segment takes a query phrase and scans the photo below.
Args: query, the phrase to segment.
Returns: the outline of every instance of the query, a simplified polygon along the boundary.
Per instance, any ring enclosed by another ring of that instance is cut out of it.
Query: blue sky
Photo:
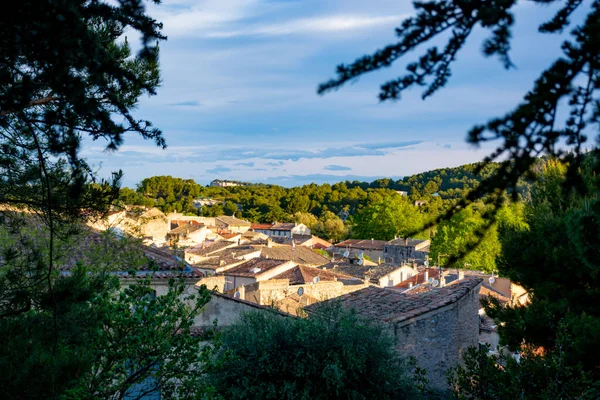
[[[505,71],[497,59],[483,57],[480,52],[484,31],[476,31],[469,44],[459,56],[450,83],[433,97],[422,102],[419,89],[409,92],[397,103],[379,103],[377,97],[379,85],[403,72],[405,63],[418,57],[417,52],[390,68],[370,74],[337,92],[322,96],[316,94],[317,85],[331,77],[337,64],[350,61],[394,41],[394,29],[413,9],[407,0],[318,0],[163,0],[163,5],[149,7],[150,15],[163,22],[168,41],[161,44],[161,66],[163,81],[156,97],[141,99],[136,115],[150,120],[163,131],[169,147],[164,151],[134,136],[128,136],[119,152],[107,153],[102,142],[85,143],[83,153],[102,175],[121,168],[125,173],[124,185],[131,186],[148,176],[167,175],[194,179],[203,185],[216,178],[272,183],[290,186],[314,182],[334,182],[345,179],[371,180],[380,177],[399,177],[446,166],[455,166],[482,159],[491,148],[475,149],[465,143],[466,133],[471,126],[507,112],[517,103],[531,86],[531,82],[560,53],[557,37],[537,33],[537,25],[552,14],[553,8],[525,4],[518,6],[512,54],[516,69]]]

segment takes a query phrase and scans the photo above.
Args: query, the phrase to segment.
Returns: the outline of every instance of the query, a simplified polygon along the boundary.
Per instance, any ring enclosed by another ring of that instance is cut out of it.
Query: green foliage
[[[466,399],[499,400],[514,398],[529,400],[580,399],[592,395],[591,382],[589,376],[584,373],[580,367],[566,365],[564,351],[555,351],[544,355],[537,354],[531,349],[524,349],[519,361],[508,355],[489,355],[489,346],[481,348],[471,348],[466,351],[464,357],[464,366],[459,366],[450,370],[448,374],[448,382],[453,391],[454,397],[460,400]],[[568,338],[562,341],[562,350],[569,348]]]
[[[358,238],[369,238],[381,240],[391,240],[397,237],[406,237],[410,234],[420,231],[424,221],[424,215],[420,213],[419,208],[411,204],[410,200],[403,196],[395,195],[385,197],[359,211],[356,215],[352,217],[352,236]],[[415,235],[410,235],[414,237],[426,237],[427,233],[422,233]]]
[[[153,298],[149,279],[133,282],[123,291],[114,272],[123,270],[124,266],[132,270],[153,270],[153,264],[143,256],[136,240],[124,238],[120,240],[108,231],[91,241],[87,230],[70,229],[64,240],[54,240],[54,265],[57,270],[48,277],[47,256],[50,236],[44,225],[37,224],[34,216],[13,214],[10,219],[5,216],[0,233],[0,253],[3,261],[0,277],[0,340],[11,345],[0,348],[0,368],[7,372],[0,376],[4,398],[105,398],[124,393],[134,384],[160,385],[163,397],[169,398],[185,392],[197,394],[204,390],[196,375],[188,375],[189,370],[200,370],[200,357],[204,357],[199,340],[189,335],[189,328],[200,309],[209,300],[209,293],[204,289],[185,294],[185,281],[172,280],[165,295]],[[30,286],[40,279],[51,279],[48,288]],[[174,387],[174,381],[184,382],[183,386]],[[58,270],[70,272],[60,274]]]
[[[445,267],[455,268],[460,267],[491,272],[497,269],[496,258],[501,254],[501,246],[498,236],[497,222],[488,228],[484,215],[485,204],[475,204],[458,212],[449,220],[440,223],[432,240],[430,257],[436,262],[440,254],[440,264]],[[509,216],[514,219],[518,218],[509,207],[505,206],[499,214],[498,218]],[[513,205],[513,209],[518,209],[519,205]],[[469,251],[461,257],[465,250]]]
[[[114,5],[80,0],[67,2],[25,0],[15,4],[11,11],[0,16],[0,101],[0,203],[54,211],[53,217],[79,214],[83,210],[106,210],[105,204],[116,196],[118,179],[98,185],[90,185],[95,178],[90,168],[78,154],[83,135],[105,140],[108,149],[115,150],[122,144],[124,133],[135,132],[163,147],[165,143],[160,130],[153,128],[149,121],[135,119],[132,113],[139,97],[145,94],[153,95],[159,82],[157,41],[163,39],[158,23],[145,15],[142,0],[134,0]],[[141,36],[142,45],[139,54],[133,54],[127,41],[119,40],[126,30]]]
[[[529,293],[529,302],[525,307],[519,304],[503,306],[493,299],[486,302],[486,313],[497,322],[502,344],[510,350],[523,354],[519,363],[500,357],[488,357],[483,353],[470,353],[465,368],[459,368],[452,379],[458,398],[501,399],[515,397],[527,399],[554,399],[597,398],[600,379],[598,364],[600,349],[597,338],[600,333],[600,317],[598,305],[600,283],[598,274],[600,229],[599,181],[594,171],[597,161],[595,157],[589,156],[578,173],[585,191],[576,190],[569,184],[568,167],[554,160],[548,160],[540,169],[540,178],[533,186],[531,199],[521,211],[525,218],[506,218],[498,226],[502,248],[498,263],[500,274],[523,286]]]
[[[398,358],[390,337],[379,327],[369,324],[339,306],[321,307],[317,314],[305,319],[285,317],[274,313],[260,312],[248,313],[235,325],[223,333],[222,363],[209,371],[209,379],[219,394],[228,399],[260,398],[265,399],[324,399],[339,398],[368,399],[372,398],[389,399],[418,398],[419,394],[413,384],[410,376],[408,363]]]
[[[587,194],[583,196],[565,185],[567,166],[550,160],[532,191],[532,202],[525,207],[525,221],[528,226],[510,225],[502,228],[503,253],[499,265],[500,272],[531,292],[531,302],[526,308],[516,307],[500,308],[492,304],[489,311],[490,315],[506,323],[500,330],[503,342],[516,349],[522,341],[549,349],[556,347],[558,325],[563,324],[568,334],[572,335],[574,342],[566,361],[582,364],[587,371],[596,368],[600,354],[597,337],[600,333],[600,314],[596,303],[600,294],[600,276],[597,271],[600,260],[598,251],[600,236],[600,210],[598,180],[593,171],[596,161],[591,157],[581,171],[581,176],[588,188]]]

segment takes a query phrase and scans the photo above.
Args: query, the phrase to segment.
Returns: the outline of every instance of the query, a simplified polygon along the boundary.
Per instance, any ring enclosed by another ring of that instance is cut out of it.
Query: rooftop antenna
[[[361,258],[360,257],[357,263],[362,266],[364,264],[364,260]]]
[[[348,258],[349,254],[349,249],[347,248],[343,254],[344,257],[347,258]]]
[[[234,298],[238,298],[239,299],[241,298],[241,294],[240,291],[236,291],[234,294]]]
[[[302,287],[300,287],[297,292],[298,296],[302,297],[300,296],[302,296],[304,292],[304,288]]]
[[[438,287],[439,283],[439,281],[437,280],[433,280],[432,285],[434,287]]]
[[[315,283],[315,284],[319,282],[320,280],[321,279],[317,276],[316,275],[313,279],[313,283]]]

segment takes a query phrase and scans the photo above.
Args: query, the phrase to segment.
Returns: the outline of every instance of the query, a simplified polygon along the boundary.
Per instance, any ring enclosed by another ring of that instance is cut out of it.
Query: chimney
[[[465,276],[465,275],[464,271],[459,271],[458,274],[458,280],[463,280]]]
[[[367,285],[369,284],[370,278],[368,274],[365,274],[364,277],[364,284]]]
[[[439,286],[441,287],[445,287],[446,285],[446,280],[445,276],[442,275],[440,278],[440,284]]]
[[[273,239],[269,238],[267,240],[267,247],[270,248],[272,247],[272,240]]]
[[[411,289],[413,287],[413,283],[411,282],[409,282],[408,288]]]
[[[428,269],[426,268],[423,273],[424,281],[422,282],[427,282],[429,278]]]
[[[374,240],[372,237],[371,239],[371,244],[375,243],[374,242]]]

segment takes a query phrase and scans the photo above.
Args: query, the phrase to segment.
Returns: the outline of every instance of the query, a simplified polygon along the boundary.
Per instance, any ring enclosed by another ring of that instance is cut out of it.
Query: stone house
[[[297,264],[291,261],[276,260],[257,257],[232,266],[221,271],[216,272],[225,276],[225,282],[224,291],[230,290],[256,282],[268,280],[290,269],[294,268]]]
[[[383,260],[383,251],[386,241],[370,239],[371,240],[353,239],[349,239],[335,244],[332,250],[337,254],[347,258],[350,256],[355,256],[361,253],[367,256],[372,260],[376,262],[379,260]],[[347,251],[348,255],[344,255]]]
[[[167,233],[167,239],[171,246],[176,245],[181,247],[192,246],[202,243],[206,240],[208,229],[203,224],[183,223],[178,226]]]
[[[425,368],[430,385],[434,390],[447,391],[446,371],[459,363],[465,350],[470,347],[477,346],[479,341],[479,289],[483,279],[475,278],[460,280],[441,288],[414,295],[404,294],[394,290],[378,288],[372,286],[352,292],[335,299],[348,309],[353,309],[364,318],[378,323],[395,338],[397,351],[405,357],[414,356],[420,367]],[[318,306],[312,304],[304,309],[309,313],[318,312]]]
[[[311,231],[305,224],[289,223],[278,223],[276,222],[272,224],[252,224],[251,229],[256,232],[262,233],[274,238],[292,238],[296,236],[303,235],[311,235]]]
[[[383,249],[383,257],[385,262],[399,265],[404,263],[418,261],[423,262],[429,254],[431,240],[411,239],[404,239],[398,238],[385,243]]]
[[[250,229],[251,223],[247,221],[239,219],[233,216],[220,216],[215,218],[215,224],[217,229],[223,231],[227,231],[231,233],[244,233]]]
[[[333,261],[320,267],[323,269],[341,273],[360,279],[367,279],[373,285],[381,287],[392,287],[417,273],[417,269],[409,265],[397,266],[399,265],[386,264],[376,265],[378,264],[369,265],[365,264],[361,265],[355,263],[337,262]]]

